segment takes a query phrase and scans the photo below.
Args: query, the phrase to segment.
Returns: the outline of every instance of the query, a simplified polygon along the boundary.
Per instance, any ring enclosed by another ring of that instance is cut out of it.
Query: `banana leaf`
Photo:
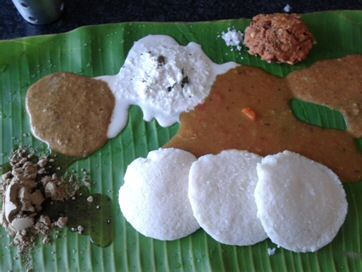
[[[84,169],[88,169],[93,181],[91,192],[104,194],[113,199],[112,221],[114,225],[114,242],[109,246],[104,248],[93,245],[89,237],[66,230],[57,234],[57,238],[49,245],[38,245],[31,253],[30,260],[35,271],[280,271],[362,271],[362,254],[361,250],[362,236],[362,183],[345,184],[349,205],[349,212],[345,223],[333,242],[315,253],[298,254],[278,248],[273,256],[268,256],[268,250],[276,247],[269,239],[254,246],[240,247],[223,245],[210,238],[204,231],[200,230],[186,238],[169,242],[155,240],[142,236],[129,225],[122,216],[118,204],[118,190],[122,183],[125,169],[131,161],[165,144],[178,131],[178,124],[164,129],[155,122],[144,122],[139,108],[134,106],[130,108],[129,122],[123,132],[90,157],[75,163],[72,168],[80,172]],[[133,42],[148,34],[163,34],[173,36],[181,45],[192,41],[201,44],[204,51],[216,63],[232,61],[261,68],[277,76],[283,77],[294,70],[305,68],[319,60],[336,58],[351,54],[362,54],[362,11],[333,11],[307,14],[302,17],[316,38],[317,43],[306,61],[296,65],[269,64],[247,54],[246,50],[232,51],[218,35],[232,26],[241,31],[249,24],[249,20],[243,19],[193,23],[122,23],[83,27],[67,33],[10,40],[0,42],[0,164],[5,163],[14,148],[20,145],[42,149],[46,146],[32,136],[24,102],[27,88],[38,79],[53,72],[67,71],[87,76],[111,75],[118,72]],[[315,105],[296,100],[291,103],[295,114],[301,121],[328,128],[345,129],[343,117],[337,112]],[[26,269],[17,251],[9,245],[10,239],[1,228],[0,271],[17,271]]]

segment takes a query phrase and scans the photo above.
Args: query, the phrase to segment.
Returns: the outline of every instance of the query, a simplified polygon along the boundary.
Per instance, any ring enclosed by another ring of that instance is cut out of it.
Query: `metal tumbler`
[[[26,21],[32,24],[47,24],[52,22],[56,20],[61,16],[64,6],[64,0],[12,0],[12,1],[20,14]]]

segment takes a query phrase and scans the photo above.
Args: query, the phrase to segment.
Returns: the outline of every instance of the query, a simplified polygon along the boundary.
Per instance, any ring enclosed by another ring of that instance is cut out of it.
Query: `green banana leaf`
[[[147,123],[143,121],[140,109],[136,107],[131,107],[128,125],[122,133],[93,155],[72,165],[74,170],[88,169],[94,182],[91,188],[91,192],[105,194],[113,199],[114,242],[109,246],[104,248],[98,247],[90,242],[89,236],[81,235],[67,230],[59,233],[57,239],[50,245],[38,246],[33,250],[30,257],[34,271],[281,271],[362,271],[362,254],[361,250],[362,236],[362,183],[345,184],[349,205],[349,211],[346,221],[338,235],[332,243],[315,253],[299,254],[278,248],[273,256],[268,256],[267,249],[276,247],[269,239],[254,246],[240,247],[223,245],[210,238],[204,231],[200,230],[186,238],[170,242],[159,241],[147,238],[136,232],[123,218],[118,205],[118,190],[123,182],[123,175],[128,163],[140,156],[146,156],[148,152],[165,144],[178,130],[178,124],[168,128],[162,128],[154,121]],[[247,54],[245,49],[240,52],[230,50],[218,35],[229,27],[244,30],[250,20],[243,19],[196,23],[124,23],[82,27],[68,33],[19,39],[0,42],[0,164],[7,161],[9,155],[16,145],[24,145],[44,149],[43,145],[31,135],[28,117],[25,110],[24,99],[28,86],[49,73],[61,71],[68,71],[87,76],[96,76],[117,73],[134,41],[148,34],[164,34],[172,36],[181,44],[186,44],[191,41],[201,44],[204,51],[215,62],[220,63],[232,61],[261,68],[275,75],[283,77],[294,70],[304,68],[319,60],[341,57],[350,54],[362,54],[362,11],[335,11],[309,14],[304,15],[303,18],[315,36],[317,42],[306,62],[293,66],[274,64],[269,64]],[[295,100],[292,104],[295,113],[299,119],[316,125],[330,128],[345,129],[343,117],[338,113],[319,106]],[[17,250],[9,245],[10,240],[4,230],[0,230],[0,271],[17,271],[25,269]]]

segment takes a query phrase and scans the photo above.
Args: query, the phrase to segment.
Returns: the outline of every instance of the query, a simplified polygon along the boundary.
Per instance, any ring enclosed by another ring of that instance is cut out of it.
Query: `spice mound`
[[[251,24],[245,31],[245,44],[249,49],[249,53],[253,55],[259,55],[264,60],[268,62],[277,62],[290,64],[292,65],[305,59],[309,53],[314,43],[314,39],[312,34],[304,23],[297,14],[287,14],[277,13],[267,15],[261,14],[253,17]]]
[[[58,228],[63,228],[67,222],[67,217],[60,217],[52,219],[43,212],[43,204],[49,201],[63,201],[70,198],[75,189],[73,184],[62,179],[53,174],[51,163],[52,159],[46,158],[39,159],[24,149],[20,149],[15,151],[10,160],[11,170],[5,173],[1,176],[1,182],[0,191],[3,202],[0,218],[0,222],[7,232],[13,239],[12,244],[18,248],[21,253],[27,252],[35,243],[38,237],[42,243],[49,243],[51,231]]]

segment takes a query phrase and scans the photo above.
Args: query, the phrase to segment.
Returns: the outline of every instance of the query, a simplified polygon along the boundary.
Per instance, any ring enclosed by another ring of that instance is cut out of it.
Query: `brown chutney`
[[[352,55],[346,57],[333,60],[322,61],[318,62],[309,68],[292,73],[287,78],[288,85],[293,95],[293,96],[302,100],[324,105],[337,110],[343,114],[347,124],[347,129],[350,134],[357,138],[362,137],[362,55]]]
[[[68,156],[79,157],[85,157],[94,152],[104,145],[108,141],[107,132],[115,102],[114,96],[106,83],[102,81],[91,78],[84,77],[69,73],[56,73],[51,75],[44,77],[31,86],[27,92],[26,103],[27,110],[30,116],[33,133],[39,139],[46,142],[52,150]]]
[[[293,83],[273,76],[259,69],[250,67],[240,67],[218,77],[208,98],[191,112],[183,113],[180,120],[181,124],[178,134],[165,146],[184,149],[198,156],[210,153],[216,154],[226,149],[233,149],[246,150],[263,156],[287,150],[299,153],[311,159],[319,162],[329,167],[345,182],[351,182],[362,181],[362,154],[357,148],[355,140],[349,133],[330,129],[325,129],[302,123],[295,118],[291,110],[289,103],[294,96],[301,97],[292,93],[289,87],[290,84],[297,84],[295,78],[299,72],[294,73]],[[256,114],[255,120],[246,117],[241,110],[246,108],[251,108]],[[332,60],[328,65],[334,65],[335,69],[339,69],[337,60]],[[324,86],[320,86],[319,92],[329,92]],[[326,80],[334,80],[326,74]],[[349,80],[359,80],[351,76]],[[358,70],[362,71],[362,62]],[[313,98],[308,100],[314,102]],[[346,65],[346,70],[350,66]],[[347,70],[346,75],[350,74]]]

